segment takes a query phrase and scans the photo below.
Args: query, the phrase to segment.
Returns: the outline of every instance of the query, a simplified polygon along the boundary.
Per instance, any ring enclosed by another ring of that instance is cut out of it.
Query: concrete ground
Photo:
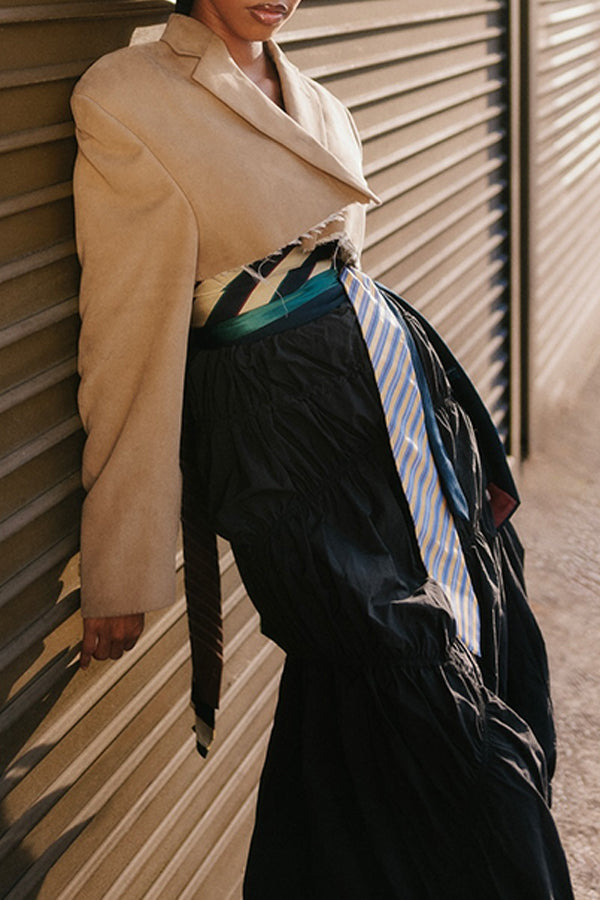
[[[540,449],[524,464],[520,482],[523,504],[513,520],[526,547],[526,567],[531,602],[546,639],[550,660],[559,745],[558,767],[554,783],[554,813],[569,860],[576,900],[600,899],[600,401],[600,367],[596,369],[575,404],[557,407],[555,425]]]

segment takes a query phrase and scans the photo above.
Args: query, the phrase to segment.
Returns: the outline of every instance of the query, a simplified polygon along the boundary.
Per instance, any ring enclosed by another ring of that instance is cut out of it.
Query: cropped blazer
[[[87,434],[83,462],[84,502],[81,531],[82,608],[84,616],[97,617],[146,611],[170,604],[175,599],[175,561],[181,499],[179,453],[186,350],[194,287],[198,281],[265,256],[325,222],[318,239],[339,234],[357,260],[363,243],[365,205],[377,199],[363,180],[360,143],[353,122],[343,104],[292,65],[273,41],[268,46],[281,81],[285,112],[272,103],[235,64],[221,39],[197,20],[174,13],[159,41],[125,48],[100,59],[82,76],[71,99],[79,149],[74,174],[77,248],[82,264],[79,410]]]

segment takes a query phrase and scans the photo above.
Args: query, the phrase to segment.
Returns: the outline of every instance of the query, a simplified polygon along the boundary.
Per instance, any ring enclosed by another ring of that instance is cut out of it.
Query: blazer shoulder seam
[[[192,204],[182,187],[171,171],[166,166],[149,145],[126,123],[118,116],[108,110],[98,101],[81,90],[76,89],[72,99],[76,101],[79,99],[85,100],[97,107],[103,114],[116,123],[135,139],[138,143],[144,147],[167,177],[175,186],[183,198],[198,226]],[[77,128],[77,120],[74,120]]]

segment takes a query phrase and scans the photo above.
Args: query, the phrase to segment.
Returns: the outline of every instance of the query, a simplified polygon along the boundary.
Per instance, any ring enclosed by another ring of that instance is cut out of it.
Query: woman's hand
[[[87,669],[92,657],[98,660],[119,659],[125,651],[131,650],[135,645],[144,628],[144,613],[101,618],[83,618],[83,637],[80,661],[80,668]]]

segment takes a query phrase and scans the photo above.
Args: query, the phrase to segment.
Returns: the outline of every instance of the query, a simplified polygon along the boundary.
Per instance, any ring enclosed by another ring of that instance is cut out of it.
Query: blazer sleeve
[[[85,617],[100,617],[146,611],[170,604],[175,598],[175,559],[180,510],[179,452],[185,359],[197,260],[197,225],[191,207],[175,181],[140,139],[90,97],[77,90],[72,99],[79,148],[74,177],[77,246],[82,266],[80,309],[82,323],[79,352],[80,387],[78,407],[87,436],[83,459],[83,485],[87,492],[82,513],[81,540],[82,611]]]

